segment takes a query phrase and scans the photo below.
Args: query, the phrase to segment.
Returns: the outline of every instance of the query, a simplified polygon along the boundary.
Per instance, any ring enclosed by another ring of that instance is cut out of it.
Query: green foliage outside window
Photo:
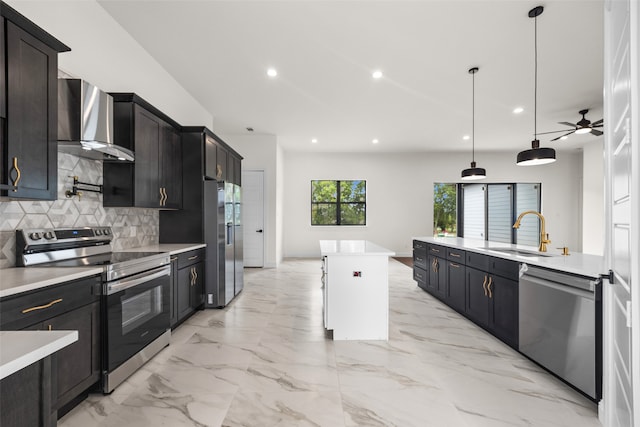
[[[328,180],[317,180],[311,182],[311,225],[366,225],[366,181],[362,180],[346,180],[342,181]]]
[[[446,184],[436,183],[434,186],[434,199],[433,230],[434,236],[457,236],[457,199],[456,184]]]

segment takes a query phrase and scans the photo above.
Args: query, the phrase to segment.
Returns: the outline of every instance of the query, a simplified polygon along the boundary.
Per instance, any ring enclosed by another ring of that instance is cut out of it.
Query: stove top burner
[[[69,259],[39,264],[37,265],[41,267],[72,267],[95,266],[107,266],[153,256],[164,254],[163,252],[110,252],[102,254],[84,257]]]

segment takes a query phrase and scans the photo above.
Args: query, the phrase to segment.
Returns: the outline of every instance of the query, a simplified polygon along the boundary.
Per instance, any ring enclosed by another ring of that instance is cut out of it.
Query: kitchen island
[[[56,426],[57,411],[54,406],[55,384],[52,380],[52,374],[55,370],[55,360],[51,355],[78,340],[78,331],[0,331],[0,387],[2,391],[0,395],[0,424],[7,427],[16,426],[26,427],[33,426]]]
[[[363,240],[320,240],[322,262],[323,306],[324,329],[333,330],[333,340],[388,340],[389,309],[388,284],[388,258],[396,253],[370,242]]]

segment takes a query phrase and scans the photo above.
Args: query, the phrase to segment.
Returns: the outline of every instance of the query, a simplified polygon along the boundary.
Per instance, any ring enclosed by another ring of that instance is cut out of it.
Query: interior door
[[[626,426],[637,425],[638,417],[634,415],[634,401],[638,401],[638,366],[633,366],[634,355],[637,362],[638,352],[638,324],[637,315],[631,316],[632,307],[639,307],[636,294],[638,287],[638,231],[639,219],[637,198],[640,190],[638,186],[638,117],[640,113],[638,106],[638,8],[637,2],[622,0],[605,2],[605,46],[604,51],[605,79],[604,83],[605,93],[605,190],[606,224],[605,253],[606,263],[613,273],[613,282],[605,281],[603,289],[604,311],[604,365],[603,424],[610,426]]]
[[[264,267],[264,172],[260,170],[247,170],[242,172],[243,212],[244,238],[244,267]]]

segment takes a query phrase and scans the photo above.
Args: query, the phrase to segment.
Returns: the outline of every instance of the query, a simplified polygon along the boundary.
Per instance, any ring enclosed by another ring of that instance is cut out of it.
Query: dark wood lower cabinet
[[[466,303],[465,312],[467,316],[484,327],[488,327],[489,323],[489,300],[486,288],[488,281],[488,273],[472,268],[466,267]]]
[[[447,304],[459,312],[464,312],[466,299],[466,267],[462,264],[455,262],[447,261],[447,273],[448,279],[446,299]]]
[[[100,379],[100,326],[99,321],[100,308],[99,303],[95,302],[49,320],[42,325],[44,330],[78,330],[78,341],[60,350],[57,354],[57,393],[56,408],[61,416],[69,410],[65,406],[88,389]]]
[[[204,305],[204,279],[205,275],[204,268],[205,251],[201,249],[191,251],[179,254],[176,258],[172,258],[172,269],[171,308],[172,306],[171,327],[173,328],[190,316],[199,308]]]
[[[519,307],[518,282],[498,276],[492,275],[491,298],[492,302],[491,304],[490,321],[491,329],[496,336],[516,349],[518,345],[519,327],[519,317],[518,313]]]
[[[428,256],[429,266],[428,264],[429,272],[429,280],[427,285],[430,292],[434,293],[438,298],[444,299],[447,292],[447,268],[446,261],[441,258],[430,255]]]

